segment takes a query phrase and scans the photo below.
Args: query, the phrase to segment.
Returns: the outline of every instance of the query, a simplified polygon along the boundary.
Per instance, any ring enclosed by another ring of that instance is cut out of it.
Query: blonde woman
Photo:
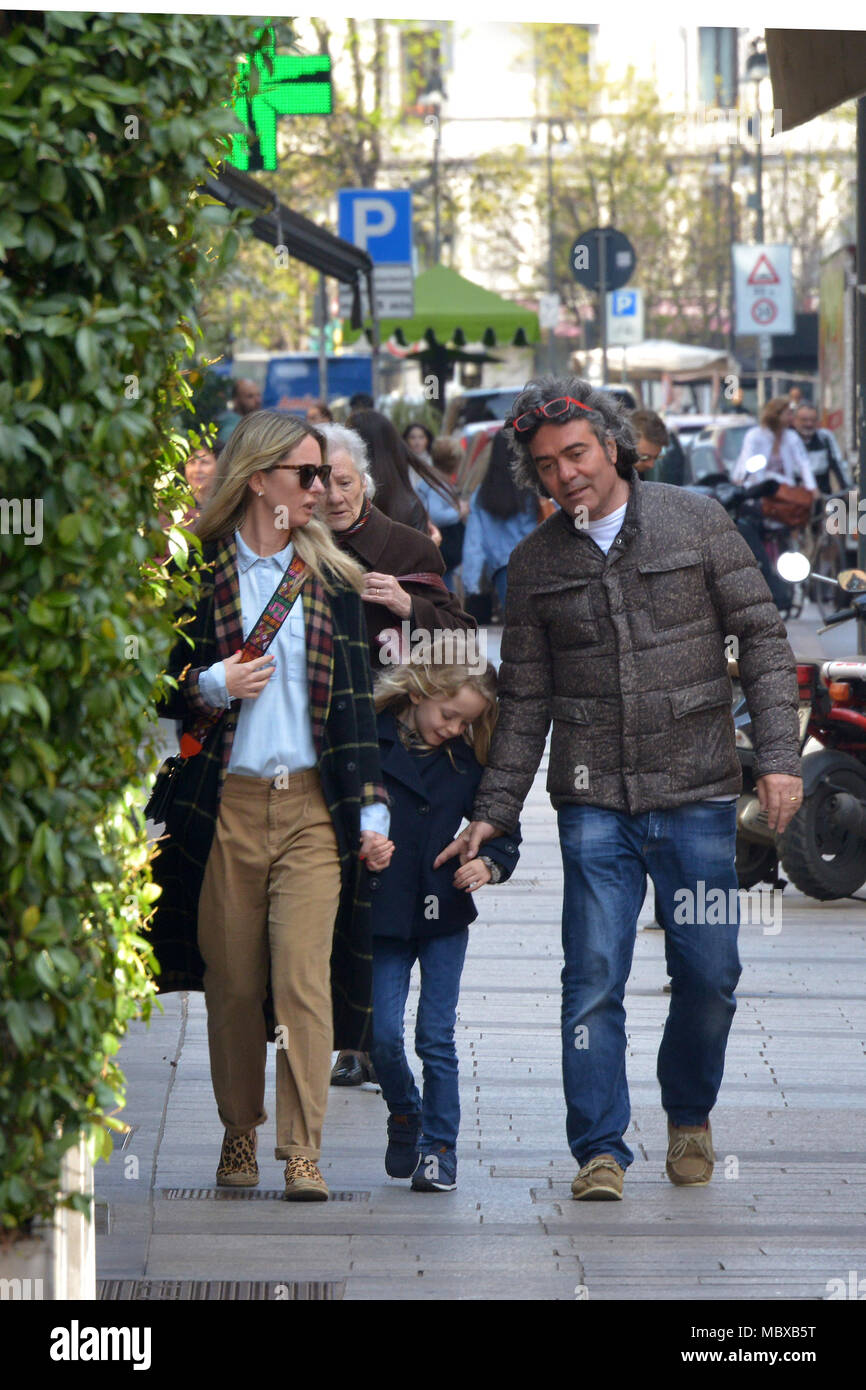
[[[221,456],[215,488],[196,526],[210,570],[189,625],[168,663],[178,689],[160,712],[183,721],[181,783],[170,808],[155,876],[163,890],[153,928],[162,990],[205,988],[211,1071],[218,1110],[225,1132],[217,1174],[218,1186],[257,1185],[256,1131],[265,1120],[266,999],[270,993],[276,1034],[276,1158],[284,1160],[287,1200],[327,1200],[328,1188],[318,1167],[332,1046],[365,1047],[371,1026],[370,922],[359,859],[375,849],[381,861],[389,857],[387,797],[380,777],[359,566],[335,546],[329,529],[313,515],[329,478],[322,436],[303,421],[274,411],[255,411],[240,421]]]
[[[395,855],[389,868],[387,846],[374,848],[368,859],[373,922],[374,996],[374,1036],[371,1054],[389,1112],[385,1166],[388,1176],[412,1179],[412,1190],[426,1192],[452,1191],[456,1186],[456,1147],[460,1114],[454,1026],[469,925],[478,916],[471,894],[486,883],[508,879],[518,859],[519,831],[488,840],[482,854],[454,870],[452,865],[434,870],[434,860],[451,842],[465,816],[469,818],[496,720],[496,672],[488,663],[481,665],[410,665],[394,668],[376,681],[375,692],[383,775],[391,801]],[[423,1067],[423,1096],[418,1089],[404,1051],[404,1016],[411,971],[417,960],[422,975],[414,1047]]]
[[[792,427],[793,417],[788,397],[772,398],[763,408],[759,425],[749,429],[744,438],[740,453],[731,476],[733,482],[739,484],[747,481],[756,483],[771,478],[810,489],[816,497],[820,494],[801,438]],[[747,468],[748,462],[759,456],[766,461],[758,470]]]

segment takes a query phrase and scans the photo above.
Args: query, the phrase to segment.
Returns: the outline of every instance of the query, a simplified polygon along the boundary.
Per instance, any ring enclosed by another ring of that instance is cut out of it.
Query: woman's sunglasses
[[[591,411],[590,407],[571,397],[560,397],[519,416],[513,422],[513,429],[519,433],[525,432],[534,426],[540,416],[548,419],[552,419],[567,412],[571,405],[577,406],[586,411]]]
[[[272,468],[293,470],[298,472],[300,485],[303,490],[309,490],[317,476],[323,484],[327,487],[332,470],[332,465],[328,464],[319,465],[305,464],[300,465],[284,464],[275,464]]]

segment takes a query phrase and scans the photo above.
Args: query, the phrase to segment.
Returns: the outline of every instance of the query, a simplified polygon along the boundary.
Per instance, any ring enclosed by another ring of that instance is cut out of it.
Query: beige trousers
[[[286,788],[263,779],[228,773],[224,785],[214,839],[205,872],[198,912],[198,943],[206,968],[204,979],[212,1079],[220,1118],[230,1134],[248,1131],[267,1120],[264,1104],[267,1040],[263,1010],[269,967],[277,1028],[276,1158],[304,1156],[318,1161],[328,1096],[332,1043],[330,956],[340,889],[340,871],[336,837],[316,768],[286,777]]]

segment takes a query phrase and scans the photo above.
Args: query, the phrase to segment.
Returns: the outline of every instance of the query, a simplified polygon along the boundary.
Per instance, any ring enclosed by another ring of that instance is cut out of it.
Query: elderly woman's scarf
[[[368,496],[364,495],[362,507],[358,516],[352,525],[340,532],[335,532],[334,536],[338,543],[342,542],[343,538],[353,535],[365,527],[369,519],[371,511],[371,502]]]
[[[359,516],[351,526],[339,532],[333,532],[334,538],[342,548],[352,549],[350,545],[344,545],[345,540],[363,529],[367,524],[370,518],[372,506],[369,498],[365,496]],[[395,576],[400,583],[409,582],[420,584],[450,592],[441,577],[433,572],[419,572],[415,573]]]

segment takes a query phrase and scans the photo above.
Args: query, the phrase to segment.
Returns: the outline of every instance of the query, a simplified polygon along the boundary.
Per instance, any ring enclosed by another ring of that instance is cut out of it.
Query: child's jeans
[[[373,938],[373,1042],[370,1053],[390,1114],[421,1113],[423,1146],[443,1145],[455,1149],[460,1119],[457,1059],[454,1030],[460,982],[469,935],[468,927],[449,935],[403,940],[378,936]],[[420,994],[415,1032],[415,1049],[423,1068],[423,1102],[418,1090],[404,1049],[404,1017],[412,967],[417,959],[421,970]]]

